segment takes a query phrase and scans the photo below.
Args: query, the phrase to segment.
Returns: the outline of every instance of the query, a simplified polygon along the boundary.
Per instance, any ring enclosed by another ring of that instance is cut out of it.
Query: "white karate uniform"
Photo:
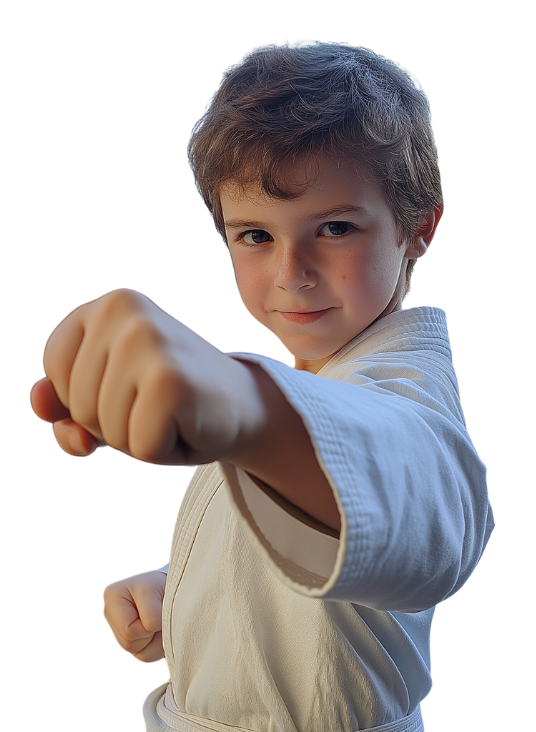
[[[164,644],[171,680],[148,697],[144,711],[148,731],[351,732],[373,728],[378,732],[422,732],[419,704],[431,687],[429,637],[434,606],[460,588],[475,567],[494,526],[485,483],[485,472],[465,428],[443,312],[432,307],[395,312],[376,322],[338,352],[316,376],[263,357],[247,355],[236,356],[259,363],[273,379],[305,422],[320,464],[334,492],[343,522],[340,536],[294,509],[270,490],[231,465],[215,463],[199,468],[183,501],[174,536],[163,611]]]

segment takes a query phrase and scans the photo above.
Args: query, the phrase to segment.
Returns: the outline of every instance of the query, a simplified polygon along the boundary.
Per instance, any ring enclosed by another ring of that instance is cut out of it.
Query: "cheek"
[[[264,291],[264,284],[262,274],[257,268],[243,266],[241,261],[233,260],[236,283],[241,297],[248,310],[252,312],[259,308],[262,302]]]
[[[401,257],[398,251],[392,247],[387,250],[378,247],[360,256],[348,257],[343,267],[339,272],[338,280],[341,294],[359,308],[368,307],[385,306],[385,297],[390,297],[399,277],[401,265]]]
[[[390,240],[386,242],[378,242],[377,246],[370,251],[369,255],[364,263],[364,269],[370,284],[377,286],[387,285],[388,286],[394,284],[398,279],[402,265],[403,255],[402,248],[397,246]]]
[[[346,293],[355,297],[359,297],[359,293],[364,294],[378,286],[380,280],[382,276],[382,267],[378,256],[372,252],[362,251],[357,253],[349,251],[347,256],[343,261],[338,263],[338,274],[337,278],[340,284],[341,289]]]

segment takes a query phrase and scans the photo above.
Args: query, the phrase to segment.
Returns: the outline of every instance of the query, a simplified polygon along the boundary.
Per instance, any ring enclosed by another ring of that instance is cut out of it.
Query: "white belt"
[[[147,732],[258,732],[260,731],[225,724],[212,720],[198,717],[183,712],[178,709],[173,698],[171,684],[164,684],[149,695],[144,706],[144,712]],[[419,705],[410,715],[390,723],[365,730],[359,732],[424,732],[423,724]]]

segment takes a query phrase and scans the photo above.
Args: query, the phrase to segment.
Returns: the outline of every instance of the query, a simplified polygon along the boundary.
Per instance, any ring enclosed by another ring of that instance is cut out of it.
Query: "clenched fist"
[[[104,592],[104,614],[119,644],[141,661],[152,662],[165,658],[162,642],[162,606],[166,579],[166,575],[158,570],[134,576],[109,585]]]
[[[220,459],[230,459],[242,449],[265,416],[263,406],[251,368],[219,351],[195,333],[163,311],[145,296],[131,290],[117,290],[78,308],[60,323],[49,338],[44,355],[45,378],[33,387],[31,399],[34,410],[40,417],[53,423],[57,441],[66,452],[76,455],[88,455],[98,446],[107,444],[140,460],[163,464],[198,464]]]

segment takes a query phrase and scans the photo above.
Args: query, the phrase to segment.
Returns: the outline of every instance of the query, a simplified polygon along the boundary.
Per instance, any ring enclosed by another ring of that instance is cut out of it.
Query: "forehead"
[[[389,209],[383,190],[368,167],[361,163],[322,156],[288,163],[281,169],[278,184],[281,195],[269,195],[259,180],[254,183],[230,180],[223,183],[220,189],[220,201],[226,222],[238,211],[249,210],[280,211],[284,209],[306,212],[310,208],[311,212],[341,208],[360,208],[371,213]]]

